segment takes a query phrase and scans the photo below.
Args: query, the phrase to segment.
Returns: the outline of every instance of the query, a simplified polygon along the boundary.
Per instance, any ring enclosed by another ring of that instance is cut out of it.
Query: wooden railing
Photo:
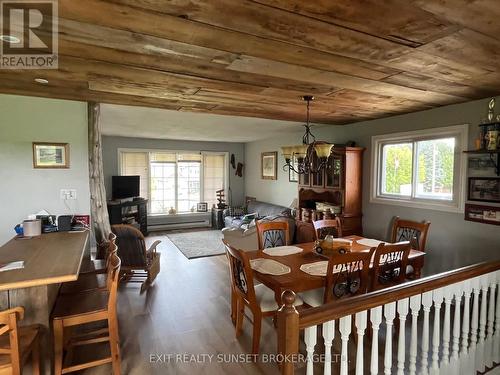
[[[475,374],[500,363],[500,261],[474,265],[412,281],[400,285],[312,308],[303,310],[299,313],[293,306],[295,295],[292,291],[284,291],[282,298],[284,304],[278,312],[278,349],[281,360],[281,372],[285,375],[293,374],[301,356],[306,359],[306,375],[312,375],[319,367],[314,355],[317,341],[317,328],[320,324],[324,345],[324,353],[321,358],[322,372],[326,375],[332,374],[332,344],[336,333],[335,324],[337,320],[341,339],[340,374],[347,375],[350,364],[348,360],[349,341],[353,325],[356,337],[355,374],[371,373],[378,374],[382,366],[384,374],[391,374],[393,367],[397,367],[397,374],[420,374]],[[364,336],[369,324],[371,329],[371,350],[369,367],[365,369]],[[381,327],[385,326],[384,361],[379,365],[379,335]],[[397,337],[397,355],[393,358],[393,328],[396,317],[399,322]],[[410,346],[406,345],[406,320],[409,312],[411,316]],[[305,353],[299,353],[300,330],[304,330]],[[430,330],[431,315],[433,324]]]

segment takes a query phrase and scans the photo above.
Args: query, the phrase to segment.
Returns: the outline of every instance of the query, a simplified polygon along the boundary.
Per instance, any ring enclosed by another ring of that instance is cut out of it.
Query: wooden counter
[[[43,374],[51,374],[51,369],[53,346],[50,331],[50,316],[61,283],[76,280],[79,273],[83,255],[88,245],[89,231],[83,232],[60,232],[45,234],[37,238],[29,239],[18,239],[14,238],[0,248],[0,264],[16,261],[24,261],[24,269],[13,270],[0,272],[0,310],[20,306],[25,307],[25,316],[20,325],[35,324],[41,324],[43,328],[41,351],[44,362]]]
[[[24,261],[24,269],[0,272],[0,291],[54,284],[76,280],[79,272],[83,254],[86,248],[89,235],[88,231],[83,232],[60,232],[45,234],[39,237],[30,239],[12,239],[0,248],[0,264],[16,261]]]

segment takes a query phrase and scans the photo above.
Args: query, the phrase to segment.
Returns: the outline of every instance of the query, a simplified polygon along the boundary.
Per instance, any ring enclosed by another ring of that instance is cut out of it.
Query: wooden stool
[[[108,260],[113,248],[116,243],[116,238],[117,238],[115,234],[111,232],[108,237],[108,245],[106,251],[106,255],[105,259],[90,259],[86,258],[82,264],[80,274],[85,274],[89,273],[93,274],[98,273],[107,273],[107,268]]]
[[[116,307],[118,281],[121,262],[117,255],[113,253],[110,257],[110,265],[107,277],[107,286],[105,291],[99,290],[88,292],[83,292],[76,295],[60,295],[57,300],[53,312],[54,352],[54,371],[56,375],[64,374],[108,363],[112,363],[113,375],[120,375],[120,356],[118,326]],[[77,364],[66,364],[65,360],[71,360],[73,348],[77,346],[96,344],[109,341],[111,356]],[[78,335],[71,335],[70,331],[72,327],[100,321],[107,321],[107,328],[99,329]]]
[[[61,287],[59,293],[63,295],[87,292],[95,290],[106,290],[107,284],[107,276],[110,271],[111,264],[110,261],[112,255],[116,255],[118,248],[114,242],[110,242],[110,248],[109,255],[107,258],[107,265],[105,271],[107,273],[102,273],[99,269],[94,272],[84,273],[79,276],[77,281],[64,283]]]
[[[39,347],[40,325],[33,325],[22,327],[18,327],[17,323],[24,318],[24,307],[17,307],[0,312],[0,374],[5,374],[20,375],[24,364],[31,354],[33,370],[33,375],[39,375],[41,366],[40,361]]]

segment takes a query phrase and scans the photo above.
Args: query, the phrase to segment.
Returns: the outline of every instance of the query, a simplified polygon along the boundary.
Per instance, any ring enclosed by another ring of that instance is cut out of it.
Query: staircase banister
[[[299,318],[299,328],[303,329],[329,321],[337,319],[392,302],[426,292],[492,272],[500,270],[500,260],[495,261],[484,262],[441,273],[433,275],[394,286],[345,299],[341,303],[334,301],[324,304],[318,307],[300,311]]]

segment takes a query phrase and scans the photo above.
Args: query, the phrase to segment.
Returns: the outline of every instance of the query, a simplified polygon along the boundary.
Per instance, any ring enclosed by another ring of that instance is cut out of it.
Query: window
[[[178,213],[190,212],[200,202],[207,202],[209,207],[217,203],[216,191],[222,189],[226,190],[228,186],[227,153],[215,152],[197,152],[151,151],[119,150],[122,175],[141,175],[141,196],[149,199],[149,210],[151,214],[167,214],[171,207],[176,209]]]
[[[372,178],[371,201],[377,203],[394,204],[459,212],[463,211],[464,170],[465,160],[462,151],[467,146],[467,125],[419,131],[372,137],[373,152],[372,159]]]

